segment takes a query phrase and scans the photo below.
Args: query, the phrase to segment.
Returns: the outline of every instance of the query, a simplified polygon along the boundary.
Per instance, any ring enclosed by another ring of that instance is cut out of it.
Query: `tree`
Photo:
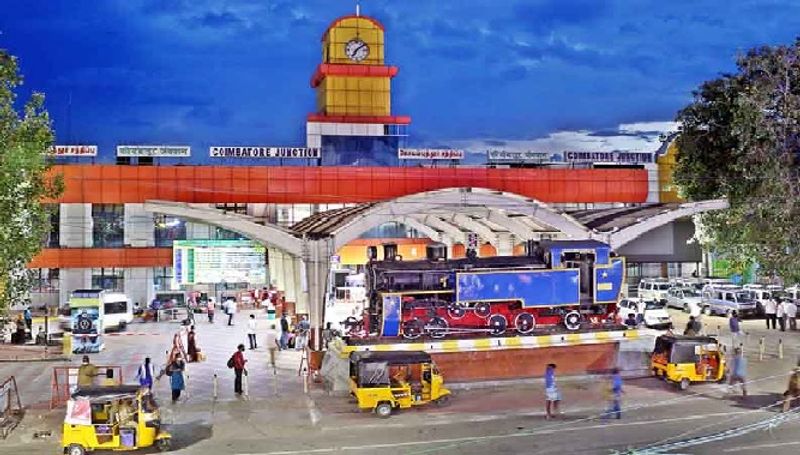
[[[674,179],[682,195],[691,201],[725,197],[731,206],[728,210],[702,214],[698,219],[706,245],[723,255],[740,270],[756,262],[764,273],[778,275],[788,282],[800,282],[800,178],[800,39],[792,45],[756,48],[737,59],[738,72],[702,84],[694,94],[694,101],[678,113],[677,119],[683,126],[677,141],[679,153]]]
[[[44,95],[34,92],[19,114],[15,108],[16,90],[22,83],[22,77],[18,72],[16,59],[0,48],[0,287],[0,311],[5,311],[9,305],[18,302],[27,297],[32,285],[32,276],[26,266],[41,249],[49,229],[50,208],[42,203],[45,199],[58,197],[63,190],[62,178],[49,173],[50,163],[47,152],[53,143],[53,133],[49,116],[44,107]]]

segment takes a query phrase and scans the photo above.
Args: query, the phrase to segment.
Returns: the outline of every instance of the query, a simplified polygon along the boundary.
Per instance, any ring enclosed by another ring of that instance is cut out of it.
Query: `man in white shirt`
[[[232,323],[233,317],[237,310],[237,304],[235,299],[231,298],[229,298],[226,302],[226,307],[225,307],[228,314],[228,324],[229,326],[233,325]]]
[[[251,314],[247,326],[247,333],[249,341],[250,349],[251,350],[257,349],[256,330],[257,322],[254,314]]]
[[[793,331],[797,329],[796,314],[797,316],[797,306],[793,300],[787,300],[785,304],[785,308],[786,318],[789,324],[789,329]]]
[[[764,304],[765,320],[766,318],[767,329],[776,329],[776,325],[777,317],[776,318],[777,305],[773,297],[767,300]]]
[[[266,337],[265,341],[269,354],[270,359],[270,363],[275,373],[276,365],[276,353],[279,349],[278,334],[275,324],[271,324],[270,328],[266,332]]]
[[[785,304],[782,300],[778,300],[776,307],[776,315],[777,319],[780,329],[780,331],[785,332],[786,325],[786,321]]]

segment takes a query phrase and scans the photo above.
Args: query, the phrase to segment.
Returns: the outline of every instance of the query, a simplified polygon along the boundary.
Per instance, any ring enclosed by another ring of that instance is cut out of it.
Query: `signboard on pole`
[[[267,158],[290,159],[317,159],[321,157],[320,148],[292,147],[252,146],[213,146],[209,148],[209,155],[213,158]]]
[[[191,154],[191,147],[189,146],[146,145],[121,145],[116,148],[118,157],[189,157]]]
[[[48,155],[55,156],[97,156],[98,147],[95,145],[53,145],[48,151]]]
[[[464,158],[464,151],[457,149],[420,149],[400,148],[398,151],[398,158],[401,159],[426,160],[459,160]]]

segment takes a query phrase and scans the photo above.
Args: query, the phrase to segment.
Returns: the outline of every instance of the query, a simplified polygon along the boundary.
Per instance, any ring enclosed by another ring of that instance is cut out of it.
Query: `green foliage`
[[[800,282],[800,224],[797,217],[800,212],[800,165],[800,40],[792,45],[753,49],[737,60],[738,71],[705,83],[694,93],[694,101],[678,114],[677,120],[682,123],[682,132],[678,140],[679,155],[674,177],[683,197],[692,200],[726,197],[731,209],[702,215],[699,219],[707,245],[727,258],[734,269],[745,269],[755,261],[760,265],[762,272],[779,275],[789,282]]]
[[[41,202],[45,199],[58,197],[64,189],[61,177],[51,177],[47,170],[51,167],[46,152],[54,141],[49,117],[44,107],[44,95],[35,92],[24,106],[22,113],[18,113],[14,106],[16,88],[23,83],[17,69],[16,59],[0,48],[0,285],[2,289],[0,296],[0,311],[26,297],[32,283],[30,274],[25,265],[41,250],[43,240],[48,235],[50,210]]]

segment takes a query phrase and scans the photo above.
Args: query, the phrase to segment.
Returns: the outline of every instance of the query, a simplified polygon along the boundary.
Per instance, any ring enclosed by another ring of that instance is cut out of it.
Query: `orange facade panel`
[[[158,166],[65,165],[54,167],[53,171],[64,174],[66,189],[58,203],[141,203],[151,199],[193,203],[355,203],[385,200],[420,192],[453,187],[473,187],[510,192],[548,203],[645,203],[648,191],[648,172],[643,169],[510,169],[464,168],[360,167],[272,167],[218,166]]]
[[[113,267],[172,267],[172,248],[137,248],[127,247],[125,248],[54,248],[44,249],[29,263],[29,268],[90,268]]]

